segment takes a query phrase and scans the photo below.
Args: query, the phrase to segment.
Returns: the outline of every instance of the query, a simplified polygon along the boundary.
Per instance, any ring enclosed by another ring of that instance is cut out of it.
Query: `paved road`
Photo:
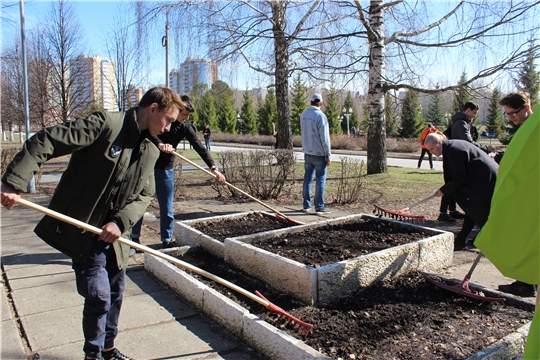
[[[388,153],[387,160],[388,166],[392,166],[410,168],[417,168],[418,156],[417,154],[398,154]],[[220,152],[236,150],[254,151],[258,149],[268,149],[268,147],[244,145],[238,144],[216,144],[211,147],[212,152]],[[332,162],[340,162],[342,157],[347,157],[353,160],[367,162],[367,157],[364,152],[350,151],[333,151],[332,158]],[[59,180],[61,173],[57,173],[55,174],[44,174],[39,182],[43,183],[54,182]],[[303,162],[304,158],[304,155],[298,147],[293,150],[298,162]],[[196,168],[188,164],[183,164],[182,171],[188,172],[197,170]],[[442,157],[439,161],[434,159],[434,170],[442,170]],[[427,170],[430,166],[426,155],[421,167]],[[184,148],[182,143],[180,143],[178,149],[183,150]],[[188,145],[185,149],[189,149]]]

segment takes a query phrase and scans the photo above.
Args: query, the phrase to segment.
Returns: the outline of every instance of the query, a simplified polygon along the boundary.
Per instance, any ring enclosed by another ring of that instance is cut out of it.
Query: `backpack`
[[[447,139],[451,139],[452,128],[453,124],[449,126],[443,133],[446,137]]]

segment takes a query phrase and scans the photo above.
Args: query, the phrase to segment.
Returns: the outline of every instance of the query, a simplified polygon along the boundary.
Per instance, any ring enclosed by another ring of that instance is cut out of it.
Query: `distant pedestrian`
[[[324,197],[327,167],[331,164],[331,153],[329,127],[327,118],[321,110],[323,100],[321,94],[314,94],[311,98],[311,104],[302,114],[300,118],[302,142],[302,146],[304,155],[304,167],[305,171],[303,183],[303,211],[307,213],[311,211],[311,187],[313,180],[313,175],[315,174],[316,181],[314,203],[316,213],[321,214],[326,214],[331,212],[324,206]]]
[[[209,124],[206,124],[203,133],[205,144],[207,151],[211,151],[210,146],[211,148],[210,138],[211,140],[211,131],[209,127]]]
[[[422,133],[419,141],[420,141],[422,149],[422,151],[420,157],[418,161],[418,167],[420,170],[421,164],[426,153],[428,154],[428,158],[430,166],[430,169],[433,170],[433,165],[432,156],[431,152],[427,149],[424,143],[425,137],[431,133],[437,132],[438,130],[433,124],[429,123],[427,127]]]

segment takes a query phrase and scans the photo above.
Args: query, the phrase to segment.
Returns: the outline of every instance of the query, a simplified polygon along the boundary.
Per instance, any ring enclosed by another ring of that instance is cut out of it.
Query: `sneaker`
[[[455,222],[455,219],[451,217],[451,216],[446,213],[441,213],[437,219],[438,222],[448,222],[452,223]]]
[[[113,348],[113,349],[107,352],[103,351],[102,354],[102,359],[105,360],[135,360],[119,352],[119,350],[115,348]]]
[[[305,213],[310,213],[311,212],[311,208],[304,208],[302,211]]]
[[[173,241],[168,241],[170,242],[162,242],[162,249],[166,249],[175,247],[175,245]]]
[[[464,213],[460,213],[462,212],[455,210],[457,211],[454,211],[450,212],[450,216],[454,219],[461,219],[465,218],[466,215]]]
[[[535,285],[528,284],[518,281],[512,283],[507,285],[499,285],[498,288],[501,291],[522,297],[532,297],[536,296],[536,290]]]
[[[320,209],[316,209],[316,213],[319,214],[328,214],[332,212],[326,208],[322,208]]]

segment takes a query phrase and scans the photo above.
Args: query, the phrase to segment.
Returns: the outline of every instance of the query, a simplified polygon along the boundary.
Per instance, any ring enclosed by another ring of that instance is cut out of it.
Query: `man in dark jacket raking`
[[[209,152],[201,143],[197,137],[196,131],[194,127],[188,123],[189,117],[195,110],[190,98],[187,94],[180,96],[185,105],[185,107],[178,116],[177,120],[171,126],[170,131],[154,138],[155,143],[162,152],[160,154],[154,168],[154,173],[156,184],[156,193],[160,210],[160,234],[163,249],[173,246],[174,222],[174,214],[173,210],[174,196],[174,182],[175,178],[174,167],[174,163],[175,157],[173,153],[182,139],[187,139],[190,144],[203,160],[215,176],[216,183],[225,183],[226,179],[223,174],[219,172]],[[140,242],[140,237],[143,217],[134,225],[132,233],[132,240],[136,242]]]
[[[25,142],[21,151],[13,159],[2,178],[0,199],[3,206],[9,210],[14,206],[34,174],[44,162],[55,157],[71,154],[70,161],[60,180],[49,205],[50,209],[102,229],[99,236],[47,216],[42,219],[35,229],[36,234],[53,247],[72,258],[78,293],[84,297],[83,324],[85,359],[130,360],[113,346],[118,330],[118,320],[125,287],[125,270],[129,257],[129,247],[116,241],[124,234],[129,235],[132,226],[143,214],[155,193],[153,169],[160,150],[148,139],[168,131],[184,105],[177,94],[169,88],[157,87],[149,90],[142,98],[138,106],[125,112],[113,113],[104,110],[96,112],[85,119],[81,118],[41,130]]]
[[[447,140],[442,133],[432,133],[427,136],[424,142],[428,150],[437,156],[443,156],[444,185],[434,193],[438,196],[448,195],[454,197],[459,205],[472,220],[481,228],[486,222],[489,214],[491,201],[497,176],[498,164],[488,155],[477,147],[465,141],[455,140]],[[456,238],[454,244],[456,248],[463,247],[465,243]]]
[[[475,136],[478,137],[478,133],[473,123],[479,109],[479,106],[473,102],[467,102],[464,106],[463,112],[456,113],[452,118],[453,123],[452,130],[452,135],[451,139],[456,140],[463,140],[469,142],[488,154],[493,151],[494,147],[490,145],[488,146],[483,145],[476,142]],[[456,236],[456,243],[465,245],[468,236],[474,227],[475,223],[470,217],[465,216],[463,222],[462,228]],[[440,202],[444,202],[444,196],[442,201]]]

